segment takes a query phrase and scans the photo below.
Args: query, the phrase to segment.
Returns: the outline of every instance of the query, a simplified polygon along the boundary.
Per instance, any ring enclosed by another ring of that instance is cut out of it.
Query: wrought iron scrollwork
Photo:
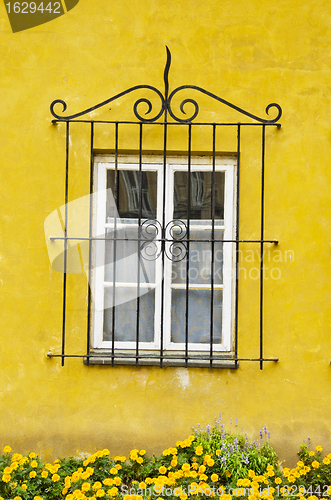
[[[282,110],[279,104],[271,103],[265,109],[267,116],[272,108],[276,108],[277,114],[275,118],[269,119],[261,118],[200,87],[193,85],[184,85],[176,88],[169,94],[169,74],[171,63],[171,55],[170,50],[166,46],[167,58],[164,74],[164,79],[165,89],[164,94],[154,86],[146,85],[137,85],[117,94],[106,100],[96,105],[86,109],[78,113],[66,116],[61,115],[55,112],[55,108],[58,104],[62,104],[62,113],[66,112],[67,106],[66,102],[60,99],[56,99],[51,103],[50,108],[51,113],[56,120],[63,121],[67,121],[76,119],[108,104],[125,95],[137,90],[146,89],[155,93],[160,98],[161,104],[160,110],[152,117],[148,117],[153,110],[153,105],[150,99],[145,97],[137,99],[133,106],[133,110],[134,114],[139,121],[143,123],[151,123],[157,121],[164,115],[164,121],[167,122],[167,116],[170,115],[172,119],[179,123],[190,123],[198,116],[199,110],[199,106],[196,100],[192,98],[186,98],[180,103],[179,108],[182,114],[186,115],[185,107],[189,102],[194,108],[193,113],[189,116],[181,118],[176,115],[172,108],[172,100],[177,93],[183,90],[193,90],[202,93],[215,100],[262,124],[276,124],[282,115]],[[148,108],[144,116],[137,109],[142,103],[147,104]]]
[[[171,221],[166,225],[165,230],[165,238],[166,244],[165,249],[165,253],[168,259],[174,262],[179,262],[185,259],[187,255],[187,241],[188,229],[186,224],[184,221],[175,219]]]
[[[162,235],[162,227],[159,221],[155,220],[145,220],[140,227],[140,236],[142,239],[140,249],[141,253],[141,257],[145,260],[152,261],[157,259],[161,255],[162,249],[161,241]]]

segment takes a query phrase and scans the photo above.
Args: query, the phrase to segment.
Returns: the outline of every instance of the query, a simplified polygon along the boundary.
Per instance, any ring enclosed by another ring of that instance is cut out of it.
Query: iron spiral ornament
[[[272,109],[277,109],[277,115],[271,119],[262,118],[251,113],[235,105],[211,92],[198,86],[192,85],[183,85],[176,88],[169,94],[169,75],[171,63],[171,54],[169,48],[166,46],[167,59],[164,71],[164,93],[155,87],[150,85],[137,85],[129,88],[95,105],[77,113],[66,116],[62,114],[67,110],[67,103],[61,99],[57,99],[52,102],[50,106],[50,111],[55,120],[52,121],[69,121],[77,119],[133,92],[144,89],[153,92],[160,100],[160,107],[153,113],[153,105],[151,98],[143,97],[137,99],[133,105],[133,113],[140,123],[151,123],[155,122],[163,117],[165,124],[168,120],[168,114],[176,123],[192,123],[198,115],[200,110],[198,102],[192,98],[184,98],[179,105],[179,109],[183,116],[179,116],[173,111],[172,102],[173,98],[180,92],[190,90],[203,94],[213,99],[262,124],[270,125],[277,124],[282,115],[282,109],[280,105],[276,103],[270,103],[265,110],[267,116]],[[188,104],[193,107],[193,111],[189,116],[185,110]],[[142,105],[147,105],[147,110],[143,115],[141,111]],[[59,105],[63,107],[61,112],[56,112],[55,108],[59,109]]]

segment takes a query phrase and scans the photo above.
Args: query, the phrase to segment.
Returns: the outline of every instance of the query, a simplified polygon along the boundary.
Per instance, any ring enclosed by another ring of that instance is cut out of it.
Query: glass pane
[[[155,260],[153,257],[157,243],[152,241],[147,240],[142,237],[140,242],[138,241],[138,226],[130,228],[120,229],[116,229],[116,240],[114,240],[114,233],[113,229],[107,229],[106,236],[111,239],[106,241],[105,264],[105,282],[113,282],[114,276],[114,257],[116,254],[115,276],[116,282],[124,282],[129,283],[134,282],[138,282],[138,265],[140,269],[139,283],[155,283]],[[140,249],[140,260],[138,257],[139,247]],[[149,234],[152,236],[152,227]]]
[[[107,197],[107,206],[106,213],[107,221],[116,215],[114,208],[114,200],[117,200],[118,217],[122,218],[139,218],[140,209],[140,181],[139,183],[140,174],[138,170],[118,170],[115,176],[115,170],[107,170],[107,190],[111,190]],[[156,219],[157,189],[157,173],[150,171],[141,173],[142,180],[141,193],[142,206],[141,209],[141,217],[145,219]]]
[[[195,343],[210,344],[210,338],[211,297],[211,290],[188,290],[188,327],[189,343]],[[171,333],[171,341],[177,343],[185,343],[186,307],[186,291],[179,289],[172,289],[172,296]],[[222,340],[222,290],[214,290],[213,330],[213,344],[221,344]]]
[[[189,270],[188,274],[189,280],[189,284],[211,284],[212,258],[212,243],[209,241],[204,243],[203,241],[196,242],[191,240],[211,240],[212,233],[208,230],[190,230],[189,258]],[[214,239],[219,241],[214,242],[214,284],[223,284],[223,243],[219,240],[223,239],[223,231],[215,231],[214,235]],[[176,262],[175,260],[172,264],[172,283],[179,284],[186,284],[187,266],[187,258]],[[179,247],[184,245],[179,242],[174,245],[174,252],[177,244]],[[178,255],[182,255],[179,252],[179,248],[177,250]],[[184,249],[182,254],[185,255]]]
[[[136,296],[137,290],[134,288],[127,288],[115,287],[115,294],[116,304],[115,311],[115,341],[125,342],[130,341],[136,342],[136,329],[137,301]],[[153,289],[140,296],[139,323],[139,342],[150,342],[154,341],[154,322],[155,300],[155,290]],[[109,307],[113,302],[113,288],[108,286],[105,290],[104,330],[103,333],[103,341],[112,341],[113,308]]]
[[[203,220],[212,219],[212,188],[213,172],[191,172],[191,185],[190,214],[190,219]],[[188,171],[175,171],[174,176],[174,219],[187,219],[188,197]],[[225,172],[215,172],[215,190],[214,194],[215,198],[215,220],[224,219],[224,196]]]

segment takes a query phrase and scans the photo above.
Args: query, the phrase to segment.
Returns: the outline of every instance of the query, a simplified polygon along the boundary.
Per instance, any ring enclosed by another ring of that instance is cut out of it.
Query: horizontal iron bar
[[[123,353],[119,354],[115,354],[107,353],[107,355],[97,355],[93,354],[85,355],[54,354],[47,354],[48,357],[56,357],[65,358],[69,357],[88,358],[98,358],[98,357],[102,358],[107,357],[111,359],[121,358],[136,359],[142,359],[169,360],[173,359],[199,361],[203,360],[210,361],[210,360],[217,361],[275,361],[275,362],[279,361],[279,358],[252,358],[218,357],[213,357],[209,356],[203,357],[186,356],[166,355],[136,355],[134,354],[130,355]]]
[[[113,237],[109,238],[77,237],[50,237],[50,241],[58,240],[62,240],[91,241],[89,240],[96,241],[130,241],[153,242],[169,242],[173,243],[190,242],[197,242],[201,243],[206,242],[225,243],[229,242],[234,243],[271,243],[278,244],[278,240],[227,240],[205,239],[168,239],[163,238],[157,239],[131,238],[121,238]]]
[[[236,122],[231,123],[229,122],[167,122],[161,122],[139,121],[118,121],[96,120],[81,120],[71,119],[73,120],[62,118],[64,119],[57,119],[51,120],[52,124],[55,124],[63,122],[67,122],[74,123],[74,122],[81,123],[91,123],[114,124],[133,124],[139,125],[143,124],[150,125],[187,125],[192,125],[201,126],[205,125],[214,126],[214,125],[219,126],[275,126],[278,128],[282,127],[280,123],[258,123]]]

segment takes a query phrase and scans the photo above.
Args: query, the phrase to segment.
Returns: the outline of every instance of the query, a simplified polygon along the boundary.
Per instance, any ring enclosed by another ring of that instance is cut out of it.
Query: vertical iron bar
[[[92,250],[92,219],[93,197],[93,158],[94,136],[94,123],[92,120],[91,124],[90,137],[90,182],[89,191],[90,195],[89,212],[89,257],[88,280],[88,299],[87,322],[87,365],[89,365],[90,341],[90,332],[91,310],[91,284]]]
[[[238,124],[237,131],[237,172],[236,195],[236,252],[236,273],[235,304],[235,340],[234,351],[236,361],[235,362],[235,367],[237,370],[238,366],[237,358],[238,356],[238,309],[239,287],[239,242],[238,244],[239,236],[239,225],[240,191],[240,150],[241,128]]]
[[[212,180],[211,185],[211,213],[212,225],[211,238],[212,242],[211,244],[212,248],[211,271],[211,303],[210,326],[210,368],[212,368],[213,358],[213,344],[214,306],[214,263],[215,241],[214,242],[215,234],[215,159],[216,137],[216,124],[213,124],[212,150]]]
[[[118,159],[118,121],[115,124],[115,162],[114,185],[114,205],[115,210],[114,215],[114,228],[113,251],[113,292],[112,315],[112,366],[114,366],[115,348],[115,330],[116,308],[115,310],[116,300],[115,296],[116,294],[116,259],[117,243],[116,239],[117,235],[117,212],[119,212],[119,182]]]
[[[262,127],[262,154],[261,177],[261,233],[260,256],[260,369],[263,370],[263,298],[264,268],[263,257],[264,245],[263,241],[264,237],[264,190],[265,178],[264,180],[265,172],[265,124]]]
[[[187,193],[188,193],[187,216],[187,244],[186,267],[186,301],[185,308],[186,306],[185,321],[186,321],[185,326],[185,367],[189,366],[188,365],[188,337],[189,333],[188,329],[189,315],[189,260],[190,252],[189,254],[190,238],[190,216],[191,194],[191,152],[192,130],[192,125],[191,122],[188,126],[188,188]]]
[[[63,300],[62,335],[62,354],[61,363],[64,367],[65,343],[65,338],[66,316],[66,303],[67,281],[67,241],[65,238],[64,243],[64,266],[63,273],[64,271],[63,286]],[[66,163],[65,186],[65,209],[64,232],[64,237],[67,238],[68,211],[68,190],[69,168],[69,138],[70,134],[69,125],[70,121],[66,121]]]
[[[163,186],[162,209],[162,233],[161,252],[162,256],[161,283],[161,313],[160,336],[160,368],[164,367],[163,366],[164,338],[164,310],[165,288],[164,270],[165,268],[165,249],[166,241],[165,243],[166,233],[166,185],[167,151],[167,147],[168,131],[167,127],[168,99],[168,88],[167,81],[165,78],[165,94],[164,117],[163,153]],[[171,328],[171,318],[170,320],[170,330]],[[172,302],[172,295],[170,299]],[[171,330],[170,335],[171,337]]]
[[[143,125],[141,122],[139,125],[139,203],[138,226],[138,256],[137,285],[137,298],[136,321],[136,368],[139,363],[139,331],[140,309],[140,261],[141,257],[140,252],[141,227],[142,209],[142,131]]]

